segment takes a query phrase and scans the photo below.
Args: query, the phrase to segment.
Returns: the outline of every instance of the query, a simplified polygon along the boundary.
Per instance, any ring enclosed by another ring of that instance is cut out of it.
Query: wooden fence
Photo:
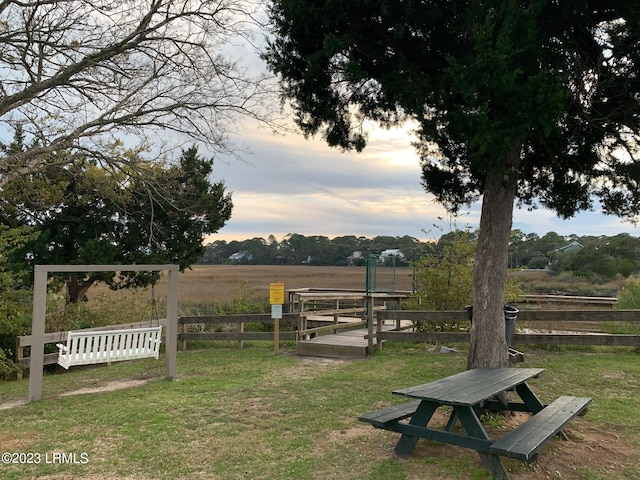
[[[238,347],[242,348],[244,340],[259,340],[274,341],[274,331],[245,331],[245,323],[253,323],[274,324],[270,314],[237,314],[235,315],[201,316],[188,316],[178,318],[179,329],[178,340],[183,342],[181,347],[185,348],[185,342],[189,340],[230,340],[238,342]],[[296,340],[296,330],[300,321],[300,316],[296,313],[285,313],[280,321],[280,325],[294,325],[291,329],[278,332],[281,340]],[[224,325],[232,328],[236,331],[204,331],[207,325]],[[203,331],[189,331],[188,325],[197,325],[202,327]]]
[[[598,345],[621,346],[640,346],[640,310],[613,310],[599,311],[577,310],[521,310],[517,317],[517,332],[513,335],[512,345],[547,344],[545,345]],[[444,330],[456,325],[461,326],[470,324],[467,312],[455,311],[382,311],[377,313],[380,328],[384,321],[396,321],[396,331],[376,331],[377,341],[384,340],[407,342],[464,343],[469,342],[470,334],[463,331],[430,331],[426,332],[410,331],[419,322],[427,322],[436,330],[440,327]],[[601,333],[616,330],[627,330],[633,332],[623,334]]]
[[[585,345],[640,346],[640,310],[520,310],[517,321],[518,332],[514,334],[512,345],[546,344],[551,345]],[[428,311],[376,310],[377,324],[375,335],[378,341],[384,340],[420,343],[467,343],[470,335],[465,331],[432,331],[426,332],[412,331],[418,322],[429,322],[434,329],[450,330],[451,325],[457,325],[464,330],[468,323],[468,314],[464,311]],[[274,322],[269,314],[241,314],[243,315],[187,316],[178,318],[179,330],[178,339],[184,349],[187,341],[210,341],[229,340],[238,342],[238,347],[242,349],[243,341],[274,341],[274,333],[269,327],[262,331],[245,331],[245,324],[261,323],[269,325]],[[285,313],[280,321],[281,325],[287,325],[279,334],[279,339],[287,341],[297,341],[301,334],[335,332],[339,330],[363,326],[364,322],[332,324],[311,329],[301,328],[306,322],[305,314]],[[31,336],[22,336],[17,338],[16,361],[29,368],[29,357],[24,356],[25,347],[31,346]],[[51,344],[65,341],[65,331],[45,334],[45,344]],[[45,355],[44,364],[53,364],[57,363],[57,352]],[[392,331],[382,331],[383,322],[396,322],[396,329]],[[123,328],[122,324],[106,327],[98,327],[88,330],[103,330],[111,328]],[[146,326],[149,321],[125,325],[131,328]],[[633,332],[624,334],[602,333],[623,329]],[[211,325],[220,325],[220,331],[208,331]]]

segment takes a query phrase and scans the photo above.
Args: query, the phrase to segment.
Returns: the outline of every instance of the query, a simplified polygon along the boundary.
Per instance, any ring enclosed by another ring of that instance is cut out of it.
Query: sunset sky
[[[215,162],[214,169],[216,180],[224,180],[234,202],[232,217],[218,234],[208,237],[206,243],[218,240],[241,240],[272,235],[279,241],[288,233],[334,237],[344,235],[372,237],[380,235],[398,236],[409,235],[423,241],[436,238],[441,234],[434,224],[448,230],[448,222],[437,217],[447,217],[446,211],[421,186],[419,159],[411,144],[410,131],[401,129],[390,131],[375,129],[370,133],[370,142],[362,153],[342,151],[328,147],[321,138],[307,140],[300,134],[273,135],[269,130],[248,127],[239,140],[247,145],[252,153],[245,155],[245,161],[232,160]],[[565,222],[546,210],[527,211],[516,210],[512,228],[540,235],[553,231],[561,235],[613,235],[624,232],[636,236],[640,235],[638,228],[617,218],[603,215],[599,212],[587,212]],[[463,209],[457,227],[476,229],[479,223],[480,202]]]
[[[232,217],[218,233],[206,239],[206,243],[217,240],[240,240],[273,235],[280,241],[287,234],[322,235],[332,238],[343,235],[372,237],[380,235],[397,236],[409,235],[423,241],[437,238],[441,233],[434,225],[447,230],[447,213],[421,186],[419,159],[411,143],[410,127],[388,131],[369,125],[369,143],[362,153],[340,151],[329,147],[321,138],[305,139],[302,134],[293,132],[285,135],[273,135],[269,130],[247,123],[234,140],[247,146],[252,153],[244,155],[244,162],[233,159],[222,159],[214,164],[215,180],[224,180],[232,196],[234,205]],[[512,228],[540,235],[553,231],[561,235],[613,235],[624,232],[636,236],[640,235],[640,228],[615,217],[602,215],[599,211],[583,213],[570,220],[559,219],[553,212],[545,210],[515,210]],[[253,48],[239,41],[230,52],[253,72],[264,72],[266,67]],[[457,227],[476,229],[479,225],[480,201],[461,211]],[[263,32],[258,32],[255,39],[258,46],[264,46]]]

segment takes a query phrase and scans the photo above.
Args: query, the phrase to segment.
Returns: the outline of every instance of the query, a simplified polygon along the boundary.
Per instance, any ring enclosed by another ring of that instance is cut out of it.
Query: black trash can
[[[510,305],[504,305],[505,331],[505,336],[508,346],[510,347],[512,342],[513,336],[515,332],[516,328],[516,322],[519,311],[517,308]]]
[[[513,337],[514,332],[515,334],[517,316],[519,312],[517,308],[510,305],[504,305],[505,331],[505,336],[507,344],[510,348]],[[469,305],[465,307],[467,312],[470,323],[473,319],[473,306]]]

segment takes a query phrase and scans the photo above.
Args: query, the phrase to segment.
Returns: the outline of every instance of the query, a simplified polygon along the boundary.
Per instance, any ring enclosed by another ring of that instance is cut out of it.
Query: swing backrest
[[[66,344],[57,344],[59,351],[58,363],[66,369],[75,365],[83,365],[144,358],[158,358],[161,339],[162,326],[142,328],[98,331],[68,331]]]

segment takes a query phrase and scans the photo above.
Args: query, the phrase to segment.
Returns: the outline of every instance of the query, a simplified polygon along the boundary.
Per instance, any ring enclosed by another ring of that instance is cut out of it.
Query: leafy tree
[[[174,165],[151,164],[123,151],[120,155],[129,155],[127,171],[103,168],[94,159],[86,158],[72,162],[58,159],[66,152],[58,154],[36,172],[13,179],[0,192],[0,222],[11,227],[30,226],[39,233],[38,238],[27,242],[10,257],[17,263],[26,261],[39,264],[90,264],[175,263],[185,270],[204,254],[203,237],[216,232],[230,218],[232,203],[223,183],[211,183],[209,179],[213,162],[199,156],[194,147],[184,151],[178,163]],[[102,281],[115,288],[145,284],[152,278],[138,272],[125,273],[115,276],[109,272],[85,273],[65,275],[70,302],[79,302],[94,283]]]
[[[459,310],[470,304],[472,300],[473,263],[476,250],[476,240],[473,234],[467,231],[456,230],[440,238],[437,248],[432,253],[421,256],[415,264],[416,293],[419,307],[428,310]]]
[[[26,281],[31,272],[23,262],[14,266],[14,273],[9,268],[9,256],[27,241],[37,235],[28,228],[11,229],[0,224],[0,380],[14,378],[20,367],[12,361],[13,351],[16,344],[16,336],[29,333],[31,326],[31,292]]]
[[[0,3],[0,23],[2,27],[0,66],[0,122],[7,128],[23,125],[26,136],[35,141],[29,150],[8,155],[0,161],[0,186],[22,175],[35,172],[50,161],[56,152],[67,151],[57,160],[68,162],[92,156],[115,165],[126,162],[126,158],[109,155],[104,145],[125,134],[132,143],[136,139],[143,145],[149,145],[152,132],[159,134],[153,148],[176,148],[166,140],[185,136],[207,144],[216,151],[234,152],[227,136],[231,127],[242,116],[270,123],[269,82],[264,75],[253,76],[238,60],[229,57],[226,48],[251,35],[260,6],[253,0],[130,0],[122,3],[109,0],[40,0],[22,1],[8,0]]]
[[[640,309],[640,280],[637,278],[630,278],[625,284],[619,292],[615,308],[618,309]]]
[[[559,260],[557,270],[562,271],[572,271],[575,275],[591,278],[612,279],[619,275],[623,277],[627,277],[639,271],[639,263],[637,259],[637,252],[640,246],[637,240],[626,233],[612,237],[605,237],[595,238],[585,243],[585,248],[575,254]]]
[[[594,197],[600,200],[604,213],[635,217],[640,210],[638,146],[638,97],[640,90],[640,12],[633,2],[619,1],[468,1],[432,0],[341,2],[338,9],[334,1],[273,0],[270,12],[274,37],[264,55],[273,71],[280,75],[283,98],[290,100],[297,124],[306,135],[321,133],[330,146],[360,150],[367,144],[362,120],[371,119],[387,127],[410,118],[417,122],[418,150],[421,155],[423,186],[451,211],[483,196],[473,290],[474,319],[468,362],[468,367],[500,367],[508,364],[502,308],[514,203],[552,208],[563,218],[592,207]]]

